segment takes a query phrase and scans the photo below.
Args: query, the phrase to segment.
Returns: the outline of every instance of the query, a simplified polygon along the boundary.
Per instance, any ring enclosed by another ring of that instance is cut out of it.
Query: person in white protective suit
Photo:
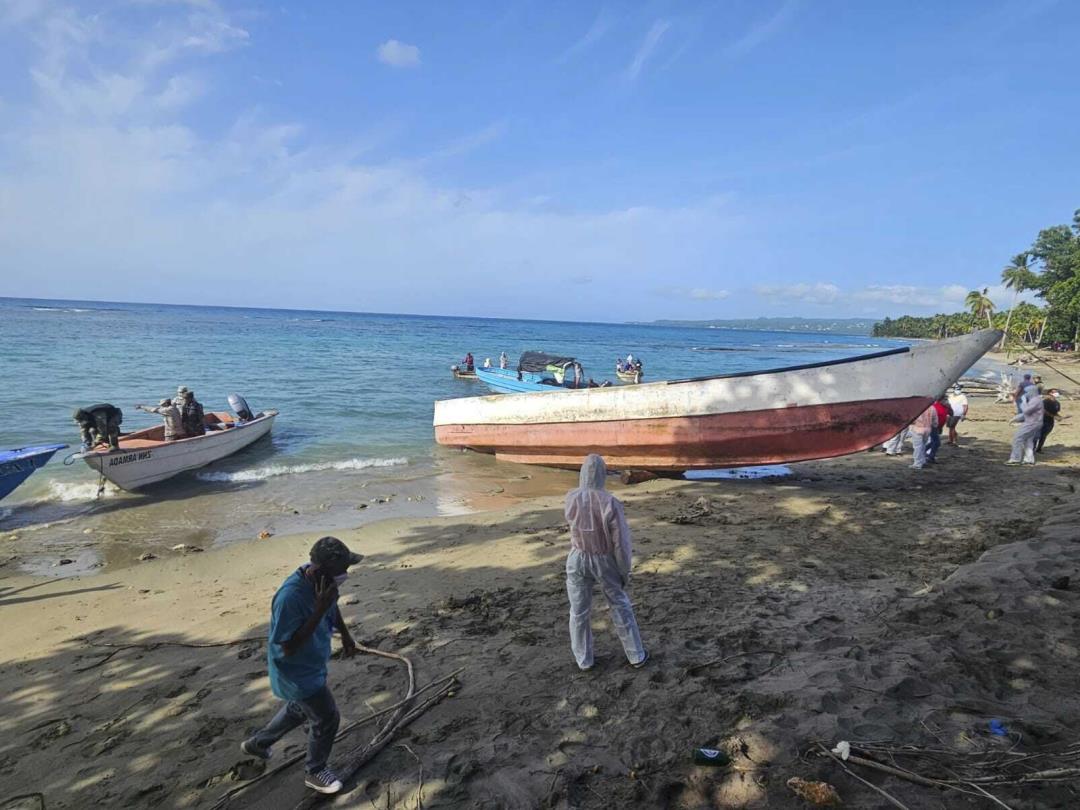
[[[913,462],[912,467],[916,469],[923,469],[927,461],[927,450],[929,443],[931,431],[937,426],[937,413],[932,404],[912,422],[909,429],[913,448]]]
[[[883,448],[886,455],[894,456],[901,455],[903,451],[903,445],[905,441],[910,439],[910,429],[906,427],[884,444]]]
[[[631,603],[626,592],[632,564],[632,547],[631,536],[620,501],[605,490],[606,464],[598,454],[589,454],[581,466],[579,486],[566,495],[565,514],[570,527],[571,549],[566,562],[566,583],[570,606],[569,625],[572,651],[579,668],[584,671],[592,669],[594,662],[591,611],[594,585],[599,584],[610,607],[611,619],[630,664],[635,667],[643,667],[649,656],[643,645]]]
[[[1006,464],[1035,464],[1034,447],[1041,433],[1045,411],[1043,399],[1038,393],[1034,386],[1030,386],[1030,394],[1025,393],[1025,397],[1020,401],[1021,413],[1010,421],[1021,423],[1013,437],[1011,456]]]

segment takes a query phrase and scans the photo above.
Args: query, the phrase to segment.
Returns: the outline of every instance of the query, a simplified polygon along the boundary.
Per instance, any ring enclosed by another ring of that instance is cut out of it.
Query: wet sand
[[[424,808],[806,808],[785,784],[792,776],[831,782],[849,807],[889,807],[881,795],[810,752],[815,741],[875,741],[977,752],[1058,753],[1080,737],[1080,704],[1075,687],[1080,654],[1075,628],[1080,614],[1079,419],[1059,425],[1036,468],[1007,468],[1010,408],[976,397],[958,449],[944,447],[937,467],[918,472],[878,452],[793,466],[791,477],[765,480],[659,481],[617,489],[636,537],[632,596],[652,662],[641,671],[627,668],[603,607],[595,612],[599,664],[593,672],[578,673],[569,654],[562,569],[568,541],[559,496],[531,498],[476,514],[378,521],[338,534],[367,557],[343,589],[342,611],[361,642],[411,657],[421,684],[463,666],[460,688],[397,738],[332,806],[416,808],[421,764]],[[11,564],[0,569],[5,642],[0,653],[0,799],[40,791],[49,807],[211,807],[221,794],[255,772],[236,746],[273,713],[262,642],[270,597],[278,584],[305,557],[313,535],[279,535],[198,553],[164,552],[144,563],[61,580],[10,575]],[[400,665],[360,655],[331,663],[330,680],[346,722],[396,702],[406,685]],[[861,769],[861,775],[913,808],[993,807],[986,797],[948,793]],[[989,790],[1015,809],[1076,807],[1080,780],[993,788]],[[239,796],[230,807],[292,808],[305,794],[299,765]],[[729,768],[697,768],[689,760],[694,746],[725,747],[735,760]],[[492,463],[505,493],[531,469]],[[372,735],[370,726],[337,743],[339,757]],[[297,731],[278,746],[277,758],[303,749]],[[1006,736],[990,733],[990,719],[1000,720]],[[552,486],[574,477],[552,472]],[[173,646],[241,641],[220,647]]]

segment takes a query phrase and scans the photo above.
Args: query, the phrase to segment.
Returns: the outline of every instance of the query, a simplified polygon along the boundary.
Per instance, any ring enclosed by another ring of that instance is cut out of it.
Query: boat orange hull
[[[866,450],[891,438],[900,426],[909,423],[932,403],[930,397],[910,397],[803,406],[705,415],[604,421],[522,424],[452,424],[435,426],[437,443],[489,453],[508,461],[578,469],[587,453],[600,453],[611,469],[635,468],[676,471],[770,464],[834,457]]]

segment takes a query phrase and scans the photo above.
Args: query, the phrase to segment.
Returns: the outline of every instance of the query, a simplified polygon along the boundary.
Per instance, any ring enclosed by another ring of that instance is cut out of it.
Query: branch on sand
[[[153,651],[161,647],[178,647],[196,649],[229,647],[252,643],[265,643],[267,637],[253,637],[220,642],[192,643],[168,641],[124,644],[114,644],[98,642],[87,642],[90,646],[111,649],[112,651],[103,655],[101,659],[87,666],[74,669],[76,673],[85,672],[103,665],[120,653],[126,650],[135,649],[147,651]]]
[[[335,741],[339,741],[357,728],[393,712],[394,714],[369,743],[350,752],[350,756],[355,758],[351,765],[340,774],[343,781],[348,781],[387,744],[396,732],[410,723],[447,696],[457,685],[457,677],[465,668],[460,668],[427,684],[419,689],[415,689],[414,671],[410,660],[402,656],[357,644],[357,650],[362,653],[401,661],[406,664],[409,678],[409,684],[406,696],[398,702],[355,721],[342,728],[335,737]],[[302,752],[284,761],[251,780],[231,789],[218,798],[211,810],[220,810],[228,805],[231,799],[266,779],[279,773],[303,759],[306,754]],[[409,706],[418,696],[430,691],[433,695],[409,711]],[[297,808],[314,806],[319,797],[307,797]]]

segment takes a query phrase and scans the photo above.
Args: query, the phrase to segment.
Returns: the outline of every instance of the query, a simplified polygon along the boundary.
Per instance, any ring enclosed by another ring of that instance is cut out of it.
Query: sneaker
[[[650,657],[649,652],[646,650],[643,658],[639,661],[635,663],[630,664],[632,668],[638,669],[643,667],[648,661]]]
[[[336,794],[342,790],[343,784],[329,767],[325,767],[319,771],[314,773],[307,773],[305,777],[305,785],[319,793],[324,794]]]
[[[272,752],[271,748],[262,748],[252,739],[245,740],[240,744],[240,748],[243,753],[249,756],[263,760],[268,760],[272,757]]]

